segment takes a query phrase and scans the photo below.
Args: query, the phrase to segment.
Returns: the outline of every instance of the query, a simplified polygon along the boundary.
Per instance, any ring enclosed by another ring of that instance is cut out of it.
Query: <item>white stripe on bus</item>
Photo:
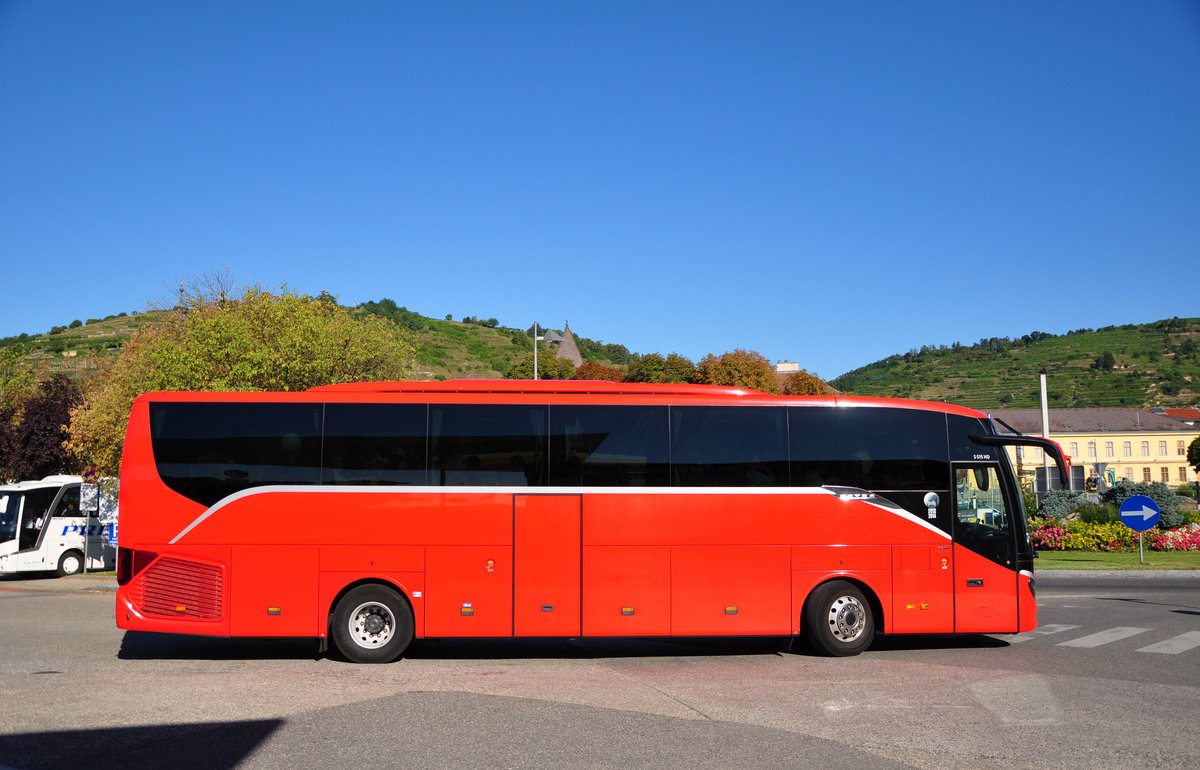
[[[243,490],[223,498],[180,531],[168,544],[176,544],[193,529],[225,506],[250,496],[275,493],[301,493],[407,494],[499,494],[542,495],[619,495],[623,494],[706,495],[722,494],[749,495],[825,495],[837,497],[838,492],[820,487],[545,487],[491,486],[418,486],[396,485],[392,486],[322,485],[264,485]],[[856,500],[904,517],[945,539],[950,540],[949,534],[912,513],[893,504],[883,505],[869,498]]]

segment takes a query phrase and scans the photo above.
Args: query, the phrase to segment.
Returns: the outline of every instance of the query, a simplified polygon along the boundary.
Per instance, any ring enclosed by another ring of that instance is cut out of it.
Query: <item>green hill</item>
[[[1078,330],[1060,336],[1034,332],[1019,339],[991,338],[972,345],[926,346],[853,370],[831,381],[831,385],[845,393],[860,395],[914,398],[955,403],[982,409],[1035,407],[1039,405],[1039,373],[1046,373],[1050,407],[1106,407],[1190,406],[1200,402],[1200,318],[1175,318],[1154,323]]]
[[[983,409],[1033,407],[1039,404],[1038,373],[1046,372],[1051,406],[1191,406],[1200,403],[1200,318],[1175,318],[1154,323],[1078,330],[1060,336],[1035,332],[1018,339],[990,338],[971,345],[927,346],[885,359],[840,376],[829,383],[842,392],[859,395],[916,398],[949,402]],[[528,331],[499,326],[495,319],[444,320],[428,318],[386,300],[359,305],[356,312],[372,312],[387,317],[417,334],[416,379],[501,378],[512,362],[531,351]],[[133,332],[164,310],[71,323],[46,334],[0,339],[0,350],[18,342],[26,347],[26,364],[78,376],[87,373],[100,357],[116,354]],[[631,353],[625,346],[576,337],[584,358],[619,367],[628,363]]]
[[[512,363],[532,350],[530,335],[525,331],[499,326],[495,319],[468,319],[463,322],[428,318],[383,300],[361,304],[355,312],[370,312],[387,317],[416,334],[418,347],[414,378],[426,380],[464,378],[501,378]],[[25,346],[25,365],[42,369],[48,374],[63,372],[73,377],[83,376],[96,367],[98,359],[117,353],[135,331],[166,311],[149,311],[78,322],[38,335],[21,335],[0,339],[0,350],[19,344]],[[583,337],[577,337],[577,343],[584,358],[608,365],[622,365],[628,362],[630,352],[622,345],[608,345]]]

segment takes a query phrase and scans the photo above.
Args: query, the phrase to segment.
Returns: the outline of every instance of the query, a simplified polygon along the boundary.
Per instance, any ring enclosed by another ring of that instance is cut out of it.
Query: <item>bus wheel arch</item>
[[[856,655],[866,650],[873,641],[877,630],[882,630],[883,622],[882,605],[872,588],[857,580],[840,577],[827,580],[814,587],[805,599],[801,616],[801,632],[815,651],[826,655],[839,657]]]
[[[412,641],[415,629],[415,620],[411,602],[402,590],[387,582],[372,579],[351,584],[341,591],[332,603],[329,614],[329,637],[337,651],[352,663],[388,663],[400,657]]]
[[[84,561],[84,555],[80,551],[72,549],[64,552],[59,557],[56,571],[57,577],[64,577],[77,574],[83,571]]]

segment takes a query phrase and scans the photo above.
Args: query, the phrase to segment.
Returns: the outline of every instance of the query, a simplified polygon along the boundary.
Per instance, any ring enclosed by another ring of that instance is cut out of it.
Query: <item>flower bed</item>
[[[1031,539],[1036,550],[1103,551],[1125,551],[1138,549],[1138,533],[1119,523],[1092,524],[1080,521],[1058,521],[1036,518],[1030,521]],[[1172,550],[1200,551],[1200,524],[1194,523],[1169,530],[1153,529],[1144,533],[1144,544],[1146,548],[1159,551]]]

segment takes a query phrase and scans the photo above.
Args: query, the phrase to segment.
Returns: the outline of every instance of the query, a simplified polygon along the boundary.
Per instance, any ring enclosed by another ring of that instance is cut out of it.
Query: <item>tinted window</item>
[[[877,491],[900,490],[946,490],[950,485],[945,414],[911,409],[860,407],[789,407],[791,437],[792,483],[798,486],[850,486]]]
[[[437,485],[479,485],[536,486],[545,484],[547,469],[546,443],[547,429],[547,406],[485,405],[432,405],[430,409],[430,450],[431,468],[430,483]]]
[[[668,422],[667,407],[647,406],[568,406],[550,408],[550,484],[565,486],[665,486],[669,485]]]
[[[250,487],[279,484],[316,484],[319,480],[322,405],[316,404],[221,403],[159,403],[150,405],[152,446],[159,475],[168,487],[203,505],[211,505],[228,495]]]
[[[322,481],[327,484],[397,485],[420,485],[426,483],[426,406],[405,404],[327,404],[325,414],[324,467]]]
[[[65,488],[61,497],[55,507],[54,516],[70,517],[80,516],[80,488],[76,486]]]
[[[678,486],[785,486],[788,482],[788,458],[786,410],[780,407],[672,407],[671,412],[671,442],[672,484]]]
[[[949,415],[949,429],[951,458],[956,461],[967,461],[987,459],[996,459],[1001,455],[1006,454],[1002,447],[980,445],[970,441],[967,436],[971,435],[992,434],[990,428],[985,426],[982,420],[958,415]]]

